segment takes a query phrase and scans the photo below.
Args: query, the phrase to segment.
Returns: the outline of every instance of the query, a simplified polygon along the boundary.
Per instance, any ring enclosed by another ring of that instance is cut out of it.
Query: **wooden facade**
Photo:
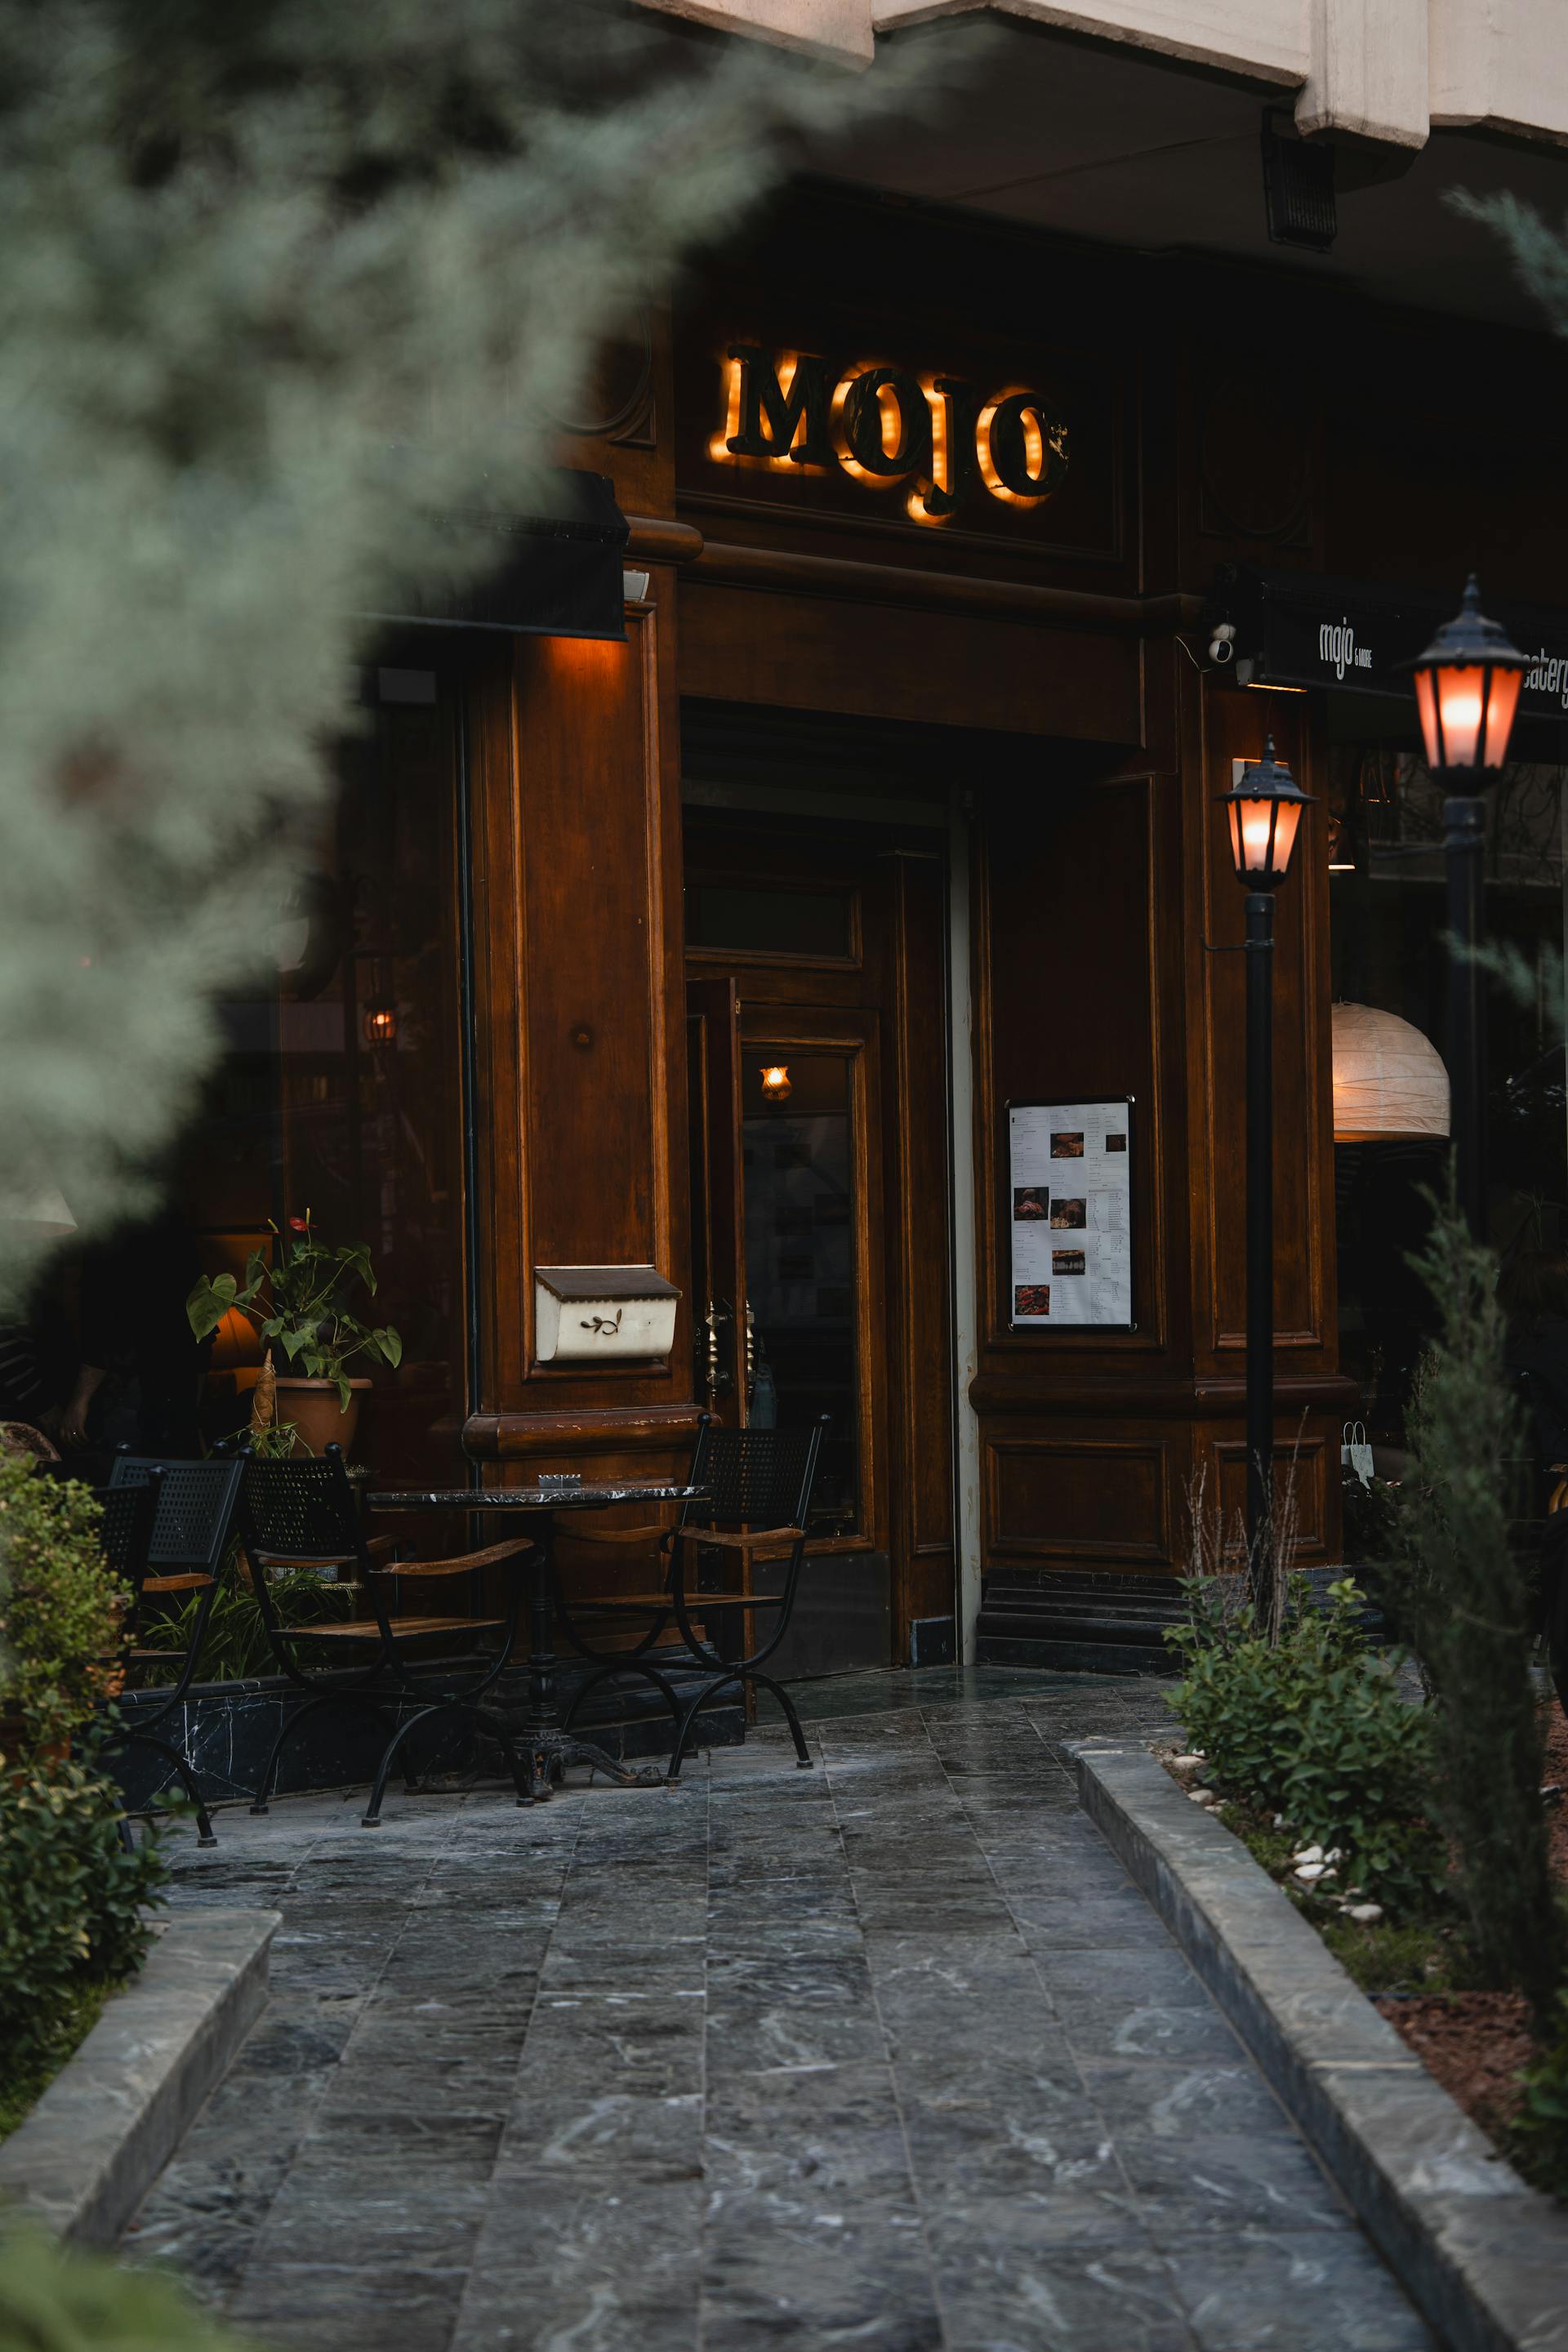
[[[863,1514],[827,1549],[883,1563],[895,1663],[909,1655],[911,1626],[952,1614],[957,1583],[957,1405],[977,1416],[980,1565],[1020,1591],[1067,1570],[1179,1572],[1194,1475],[1232,1507],[1243,1481],[1242,1022],[1241,904],[1214,798],[1268,730],[1310,791],[1325,756],[1319,696],[1246,691],[1205,662],[1203,608],[1217,563],[1236,560],[1451,590],[1472,562],[1519,596],[1550,598],[1563,492],[1519,474],[1519,448],[1544,446],[1562,362],[1532,340],[1489,352],[1486,386],[1447,323],[1373,310],[1290,276],[1068,248],[1001,226],[808,186],[704,264],[678,307],[613,358],[614,398],[564,444],[567,460],[613,478],[647,590],[628,604],[626,646],[524,639],[469,695],[483,1347],[468,1447],[489,1465],[668,1468],[683,1458],[702,1404],[702,1292],[692,1262],[693,1153],[718,1150],[690,1086],[689,1023],[731,987],[740,1039],[851,1055],[865,1227],[857,1301]],[[1311,822],[1279,908],[1276,1019],[1278,1442],[1295,1459],[1305,1562],[1340,1558],[1338,1433],[1353,1394],[1339,1370],[1335,1290],[1326,851]],[[763,352],[786,394],[804,353],[831,380],[875,365],[897,382],[968,386],[946,414],[1027,387],[1066,421],[1067,474],[1039,504],[970,483],[947,526],[912,516],[910,478],[733,455],[735,348]],[[1005,1104],[1127,1094],[1137,1101],[1133,1330],[1018,1331],[1007,1316]],[[812,968],[686,949],[682,865],[728,876],[752,856],[782,880],[837,870],[858,910],[852,946]],[[535,1265],[651,1262],[684,1294],[670,1360],[585,1370],[536,1362],[531,1339]],[[874,771],[890,823],[746,819],[682,803],[683,711],[779,740],[779,767],[820,796]],[[972,1132],[952,1138],[952,829],[967,848]],[[955,1400],[954,1267],[973,1265],[973,1360]],[[974,1230],[954,1223],[953,1150],[973,1155]],[[900,821],[895,775],[903,758],[921,781]]]

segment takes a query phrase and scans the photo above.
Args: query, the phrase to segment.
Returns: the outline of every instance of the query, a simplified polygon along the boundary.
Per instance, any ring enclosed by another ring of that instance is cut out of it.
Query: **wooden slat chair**
[[[702,1416],[688,1482],[709,1489],[707,1498],[684,1504],[674,1528],[650,1527],[575,1535],[584,1545],[656,1546],[669,1562],[658,1590],[558,1601],[566,1636],[579,1654],[595,1663],[565,1717],[568,1728],[592,1691],[619,1675],[635,1675],[658,1687],[675,1721],[668,1780],[677,1785],[699,1714],[728,1688],[765,1689],[776,1698],[792,1733],[799,1768],[813,1763],[795,1709],[785,1687],[762,1670],[789,1630],[805,1548],[808,1509],[827,1417],[805,1429],[725,1428]],[[594,1646],[580,1620],[600,1626],[644,1620],[631,1647],[616,1653]],[[755,1591],[751,1572],[756,1560],[772,1558],[788,1562],[779,1592]],[[725,1656],[696,1629],[696,1621],[734,1627],[740,1637],[740,1655]],[[705,1685],[682,1708],[667,1670],[697,1671]],[[759,1611],[777,1612],[767,1636],[753,1651],[748,1629]],[[710,1589],[699,1580],[717,1568],[731,1579],[724,1589]],[[668,1642],[672,1621],[679,1641]]]
[[[320,1710],[356,1707],[392,1713],[395,1727],[378,1764],[363,1822],[378,1827],[387,1779],[401,1750],[406,1786],[416,1788],[405,1751],[409,1734],[443,1714],[479,1717],[480,1702],[506,1669],[515,1640],[522,1586],[520,1575],[511,1574],[502,1613],[405,1612],[395,1607],[397,1584],[466,1578],[472,1603],[482,1606],[482,1571],[521,1567],[533,1548],[524,1536],[447,1559],[398,1559],[389,1557],[389,1538],[366,1541],[340,1447],[329,1444],[322,1457],[246,1462],[239,1511],[242,1538],[258,1602],[278,1666],[302,1697],[279,1728],[251,1811],[266,1814],[284,1748],[300,1724]],[[289,1626],[282,1622],[269,1591],[268,1569],[302,1565],[353,1569],[371,1612],[346,1621]],[[494,1714],[483,1713],[485,1728],[500,1747],[522,1803],[529,1801],[527,1779],[516,1749]],[[301,1651],[316,1659],[341,1658],[343,1663],[321,1672],[302,1663]]]
[[[162,1757],[195,1810],[200,1844],[217,1843],[195,1772],[184,1746],[159,1735],[184,1703],[198,1665],[232,1537],[242,1466],[237,1459],[167,1460],[121,1453],[112,1461],[109,1486],[100,1497],[104,1512],[102,1539],[109,1564],[132,1586],[132,1600],[121,1625],[121,1664],[158,1664],[174,1671],[174,1681],[163,1687],[162,1703],[132,1715],[113,1714],[110,1745],[143,1746]],[[186,1595],[197,1598],[183,1648],[148,1646],[142,1638],[150,1603]]]

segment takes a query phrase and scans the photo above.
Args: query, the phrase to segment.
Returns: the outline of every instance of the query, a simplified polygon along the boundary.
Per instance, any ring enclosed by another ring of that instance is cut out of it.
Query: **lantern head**
[[[763,1066],[761,1072],[761,1087],[764,1098],[771,1101],[783,1101],[792,1093],[792,1085],[787,1066],[783,1065]]]
[[[1285,763],[1277,761],[1271,735],[1266,741],[1261,760],[1245,763],[1230,792],[1218,797],[1227,814],[1233,858],[1237,878],[1247,889],[1270,891],[1279,887],[1288,871],[1302,813],[1313,799],[1300,790]]]
[[[1514,646],[1501,625],[1479,614],[1477,578],[1471,574],[1467,584],[1460,614],[1438,629],[1429,647],[1411,664],[1428,768],[1436,773],[1476,773],[1499,770],[1504,763],[1528,658]]]

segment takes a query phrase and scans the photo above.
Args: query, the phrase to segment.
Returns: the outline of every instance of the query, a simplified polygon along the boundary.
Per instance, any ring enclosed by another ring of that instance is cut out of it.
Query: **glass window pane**
[[[247,1251],[306,1210],[324,1242],[367,1244],[380,1287],[353,1302],[361,1320],[398,1328],[404,1359],[396,1371],[358,1360],[347,1368],[373,1378],[352,1452],[377,1475],[398,1485],[459,1471],[465,1367],[454,774],[450,708],[432,703],[383,705],[367,737],[344,752],[341,801],[318,842],[310,877],[276,933],[279,970],[274,988],[218,1007],[229,1045],[184,1151],[184,1186],[207,1270],[241,1269]],[[246,1422],[260,1348],[232,1316],[215,1345],[205,1418],[209,1437]]]
[[[852,953],[850,892],[775,889],[741,884],[691,883],[686,890],[686,920],[688,946],[755,952],[847,958]]]
[[[748,1043],[743,1049],[742,1158],[748,1294],[755,1326],[757,1377],[750,1417],[757,1425],[802,1426],[826,1413],[830,1416],[816,1494],[815,1531],[849,1533],[858,1528],[859,1500],[856,1286],[858,1279],[849,1057],[842,1053],[800,1051]]]

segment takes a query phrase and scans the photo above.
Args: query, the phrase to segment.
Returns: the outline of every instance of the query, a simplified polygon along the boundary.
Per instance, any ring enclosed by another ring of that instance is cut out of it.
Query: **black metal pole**
[[[1451,1121],[1458,1199],[1473,1237],[1484,1238],[1486,1176],[1485,1126],[1485,1037],[1481,1009],[1480,971],[1474,954],[1480,940],[1484,840],[1484,802],[1479,797],[1457,795],[1446,798],[1444,804],[1449,967],[1447,1060],[1451,1094]]]
[[[1271,1506],[1271,1472],[1273,1444],[1272,1019],[1273,897],[1255,890],[1246,899],[1247,1045],[1247,1534],[1250,1573],[1256,1578],[1260,1568]]]

